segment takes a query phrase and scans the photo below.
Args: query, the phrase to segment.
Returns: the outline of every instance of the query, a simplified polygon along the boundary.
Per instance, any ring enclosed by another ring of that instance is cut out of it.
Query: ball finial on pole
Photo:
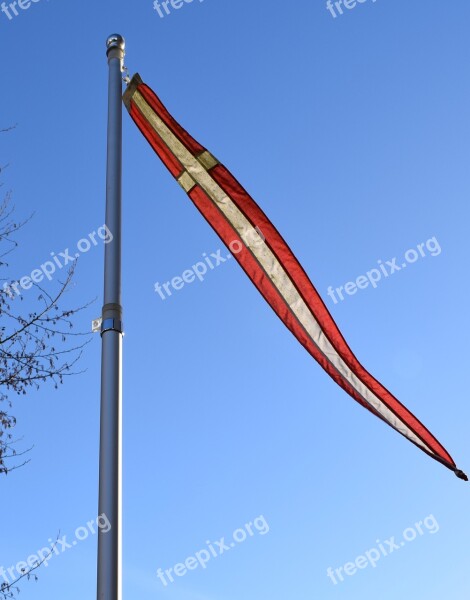
[[[112,34],[107,38],[106,42],[107,52],[108,54],[111,49],[118,49],[122,51],[124,54],[125,50],[125,41],[123,37],[119,34]]]

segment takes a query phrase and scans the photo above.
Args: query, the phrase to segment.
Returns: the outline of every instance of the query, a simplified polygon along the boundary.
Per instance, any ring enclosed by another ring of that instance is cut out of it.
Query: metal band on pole
[[[107,174],[106,181],[106,224],[114,238],[105,247],[104,288],[104,300],[101,335],[102,343],[99,488],[99,515],[105,514],[111,524],[111,529],[105,533],[100,529],[98,535],[97,600],[122,600],[121,498],[122,472],[122,375],[121,371],[122,353],[121,261],[121,189],[122,167],[122,70],[125,46],[123,37],[115,33],[107,38],[107,53],[109,69],[108,102]]]

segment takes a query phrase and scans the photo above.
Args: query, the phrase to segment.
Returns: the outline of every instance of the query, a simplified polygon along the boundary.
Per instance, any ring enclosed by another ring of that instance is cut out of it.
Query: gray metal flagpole
[[[125,45],[124,39],[117,33],[107,38],[107,55],[109,68],[108,105],[107,169],[106,184],[106,224],[113,237],[105,247],[104,286],[104,305],[102,311],[101,335],[102,341],[99,487],[99,515],[105,514],[112,527],[105,534],[100,528],[98,536],[97,600],[121,600],[122,594],[121,502],[122,468],[122,437],[121,433],[122,395],[122,375],[121,371],[122,345],[121,268],[121,190],[122,168],[122,73]]]

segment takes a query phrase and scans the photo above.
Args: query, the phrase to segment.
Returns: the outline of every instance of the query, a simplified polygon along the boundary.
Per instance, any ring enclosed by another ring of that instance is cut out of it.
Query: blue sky
[[[127,37],[127,67],[148,81],[182,125],[229,167],[276,224],[304,266],[362,363],[401,399],[440,439],[462,469],[469,468],[467,391],[469,264],[468,225],[470,106],[468,23],[470,8],[465,0],[441,1],[369,0],[333,18],[323,0],[193,1],[161,19],[151,2],[40,0],[10,19],[0,12],[0,44],[4,59],[1,128],[17,123],[16,130],[0,137],[2,162],[11,164],[3,177],[4,189],[12,189],[17,216],[36,215],[22,232],[8,271],[10,278],[19,278],[102,226],[104,218],[107,68],[103,43],[115,30]],[[126,113],[124,117],[124,512],[124,596],[158,600],[313,599],[468,598],[468,489],[448,471],[365,411],[333,383],[278,320],[233,260],[162,301],[153,284],[168,281],[223,245],[160,164]],[[0,566],[11,567],[46,545],[60,531],[71,543],[77,529],[97,517],[100,339],[95,335],[82,360],[83,372],[56,391],[48,387],[14,401],[18,432],[33,449],[30,464],[2,480]],[[22,597],[79,599],[95,595],[96,536],[90,535],[40,569],[38,582],[22,584]],[[86,331],[101,311],[103,251],[102,242],[79,257],[74,286],[65,303],[75,307],[97,297],[96,302],[76,319],[76,330]],[[412,266],[335,304],[327,292],[398,256],[434,237],[442,252],[419,258]],[[262,515],[269,526],[224,553],[164,586],[156,574],[181,562]],[[334,584],[327,574],[395,536],[400,549]],[[399,545],[408,528],[414,528],[416,539]],[[57,277],[47,288],[57,290]]]

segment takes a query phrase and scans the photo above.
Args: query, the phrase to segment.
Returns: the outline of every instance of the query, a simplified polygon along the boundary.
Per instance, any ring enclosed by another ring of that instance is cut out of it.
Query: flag
[[[401,434],[427,454],[453,471],[461,479],[468,480],[466,475],[458,469],[447,451],[422,423],[361,365],[351,350],[320,296],[291,250],[267,216],[235,178],[213,155],[190,136],[173,118],[153,91],[136,74],[129,83],[123,97],[124,103],[134,121],[151,146],[203,216],[230,250],[244,271],[277,315],[303,346],[333,379],[340,386],[361,405]]]

